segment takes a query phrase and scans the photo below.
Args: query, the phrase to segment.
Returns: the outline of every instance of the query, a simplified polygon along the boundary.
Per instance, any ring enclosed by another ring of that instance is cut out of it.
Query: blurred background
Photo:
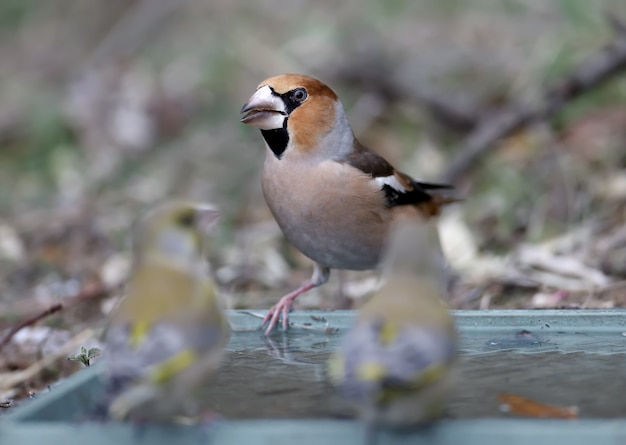
[[[460,162],[470,137],[512,111],[539,108],[550,102],[545,89],[560,82],[617,38],[619,27],[609,17],[626,18],[624,0],[479,0],[471,3],[457,0],[337,2],[205,0],[110,0],[106,2],[2,0],[0,8],[0,330],[61,302],[65,308],[46,320],[62,345],[79,328],[101,320],[117,295],[128,268],[128,232],[134,219],[156,203],[175,198],[214,202],[222,209],[222,224],[212,242],[211,264],[230,308],[266,308],[311,275],[311,262],[286,243],[265,205],[259,185],[265,147],[257,130],[239,123],[239,110],[263,78],[286,72],[305,73],[319,78],[339,93],[359,141],[387,157],[398,168],[423,180],[450,179],[467,201],[449,208],[441,221],[442,238],[456,276],[450,301],[452,308],[612,307],[626,305],[626,77],[623,64],[604,82],[580,92],[578,99],[564,101],[558,113],[542,115],[492,143],[476,158]],[[356,307],[377,285],[375,273],[334,273],[329,284],[298,299],[297,308]],[[40,343],[30,349],[15,342],[4,350],[0,369],[20,369],[42,351]]]

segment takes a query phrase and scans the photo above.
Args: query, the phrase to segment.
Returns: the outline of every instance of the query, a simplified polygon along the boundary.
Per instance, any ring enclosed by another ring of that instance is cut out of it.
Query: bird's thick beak
[[[287,115],[284,102],[281,98],[273,93],[269,86],[263,86],[255,92],[242,108],[240,113],[247,113],[241,118],[241,122],[252,125],[264,130],[268,130],[282,128]]]
[[[200,230],[206,234],[215,226],[219,219],[220,215],[218,208],[211,204],[198,204],[200,203],[194,205],[195,211],[197,215],[197,225]]]

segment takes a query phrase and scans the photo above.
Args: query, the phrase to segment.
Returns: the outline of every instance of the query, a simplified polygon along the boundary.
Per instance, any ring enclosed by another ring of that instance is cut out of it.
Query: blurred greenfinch
[[[388,241],[382,265],[385,284],[362,308],[354,325],[344,338],[342,346],[329,360],[329,377],[340,393],[357,408],[361,418],[369,425],[400,426],[427,424],[442,415],[446,405],[446,397],[452,385],[457,353],[457,338],[454,323],[441,298],[446,293],[446,268],[434,222],[404,221],[393,228]]]
[[[103,358],[107,369],[103,408],[107,419],[170,422],[177,418],[202,414],[206,404],[197,395],[219,366],[224,346],[230,336],[230,328],[217,296],[215,287],[208,275],[205,256],[206,230],[217,221],[218,213],[213,206],[185,203],[171,203],[153,210],[137,225],[133,238],[133,264],[127,287],[127,294],[112,314],[105,336],[105,350]]]

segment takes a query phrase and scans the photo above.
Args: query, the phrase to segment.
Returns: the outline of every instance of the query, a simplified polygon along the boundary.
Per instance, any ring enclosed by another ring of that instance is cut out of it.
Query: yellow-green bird
[[[388,240],[382,268],[385,284],[362,308],[353,327],[346,335],[340,348],[329,360],[329,377],[340,393],[356,407],[361,417],[368,425],[401,426],[416,425],[429,423],[442,415],[446,405],[446,397],[451,388],[457,354],[457,337],[454,322],[441,299],[446,289],[446,266],[439,243],[436,227],[433,222],[404,221],[393,229]]]
[[[215,287],[207,272],[207,264],[204,256],[206,230],[216,222],[219,213],[213,206],[185,203],[171,203],[157,208],[140,221],[133,235],[133,264],[127,287],[127,294],[112,314],[105,336],[105,348],[103,360],[107,369],[104,396],[100,409],[108,419],[169,422],[180,416],[196,416],[207,407],[195,396],[219,366],[224,346],[230,336],[230,328],[217,296]]]

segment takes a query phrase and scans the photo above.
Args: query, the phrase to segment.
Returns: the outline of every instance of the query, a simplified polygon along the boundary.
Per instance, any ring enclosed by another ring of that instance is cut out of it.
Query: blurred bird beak
[[[197,222],[199,229],[205,233],[208,233],[217,223],[219,221],[220,213],[216,206],[209,204],[197,204],[193,207],[195,207],[197,215]]]

